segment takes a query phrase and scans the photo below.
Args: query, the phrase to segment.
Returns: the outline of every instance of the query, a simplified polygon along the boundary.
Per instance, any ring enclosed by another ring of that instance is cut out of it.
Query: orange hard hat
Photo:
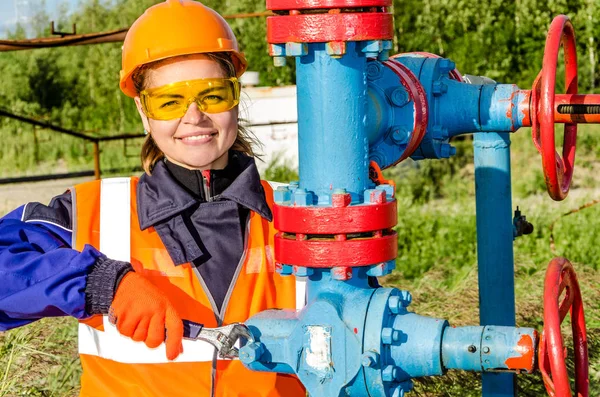
[[[230,52],[236,71],[237,77],[241,76],[247,68],[247,62],[244,56],[239,50],[235,35],[223,17],[213,10],[196,1],[190,0],[167,0],[151,7],[133,23],[126,35],[122,49],[122,69],[120,73],[120,88],[129,98],[137,95],[132,79],[132,75],[139,66],[159,60],[181,55],[215,52]]]

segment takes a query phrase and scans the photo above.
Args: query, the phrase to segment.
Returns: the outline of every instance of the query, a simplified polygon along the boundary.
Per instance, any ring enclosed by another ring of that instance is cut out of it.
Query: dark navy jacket
[[[162,161],[156,164],[151,176],[144,174],[140,179],[137,189],[140,228],[155,227],[175,264],[193,263],[208,287],[217,316],[243,251],[248,214],[251,209],[270,221],[272,217],[254,160],[240,153],[231,152],[228,166],[223,170],[211,171],[208,186],[200,171],[191,171]],[[81,252],[71,249],[72,225],[71,196],[69,192],[54,198],[47,206],[39,203],[30,203],[18,208],[0,219],[0,331],[26,324],[43,317],[67,315],[82,319],[94,314],[106,313],[119,280],[130,268],[130,264],[111,260],[89,245]]]

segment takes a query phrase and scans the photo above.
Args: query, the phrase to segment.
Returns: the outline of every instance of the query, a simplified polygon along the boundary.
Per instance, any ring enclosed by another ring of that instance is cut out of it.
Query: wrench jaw
[[[221,347],[217,349],[220,358],[229,359],[233,359],[239,357],[239,352],[238,348],[234,346],[237,340],[230,337],[222,333],[218,334],[217,339]]]
[[[219,349],[219,356],[222,358],[234,359],[239,357],[239,349],[235,345],[239,339],[241,344],[243,342],[247,343],[255,341],[248,328],[243,323],[235,323],[221,328],[219,337],[218,338],[221,345]]]
[[[254,341],[254,338],[246,326],[241,323],[235,323],[230,325],[214,328],[206,328],[202,327],[199,331],[197,331],[192,339],[201,340],[211,344],[217,349],[220,358],[231,359],[239,358],[239,349],[235,345],[239,339],[244,339],[246,343]]]

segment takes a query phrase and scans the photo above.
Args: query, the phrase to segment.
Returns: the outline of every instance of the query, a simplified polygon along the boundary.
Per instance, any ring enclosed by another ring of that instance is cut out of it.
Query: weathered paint
[[[524,371],[533,372],[535,357],[535,350],[537,343],[537,332],[531,328],[499,326],[467,326],[465,327],[449,327],[444,330],[442,344],[442,356],[444,368],[477,371],[495,372],[508,370],[518,372]],[[512,368],[506,363],[512,363]]]
[[[326,50],[328,54],[334,57],[337,57],[345,54],[346,50],[346,42],[344,41],[334,41],[326,43]]]
[[[534,340],[530,335],[524,334],[519,341],[515,350],[520,355],[508,358],[505,362],[507,368],[516,371],[524,371],[528,373],[532,373],[535,367],[535,359],[536,347],[534,343]]]
[[[305,325],[304,342],[304,358],[307,370],[313,372],[320,378],[324,380],[332,377],[333,367],[331,351],[331,327],[316,325]]]

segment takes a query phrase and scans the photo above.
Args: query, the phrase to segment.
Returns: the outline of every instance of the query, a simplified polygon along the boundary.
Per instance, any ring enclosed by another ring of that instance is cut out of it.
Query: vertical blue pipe
[[[327,53],[324,43],[308,44],[308,55],[297,57],[296,67],[298,102],[299,154],[299,165],[300,187],[317,194],[319,204],[328,204],[333,189],[346,189],[352,196],[354,202],[359,201],[368,183],[368,141],[366,135],[367,86],[366,77],[366,58],[356,47],[356,42],[347,42],[346,53],[341,57],[333,57]]]
[[[480,310],[480,325],[515,326],[514,268],[510,160],[510,133],[474,133],[475,182],[476,192],[477,244]],[[482,378],[482,396],[487,397],[513,397],[515,392],[515,374],[499,373],[483,373]]]

